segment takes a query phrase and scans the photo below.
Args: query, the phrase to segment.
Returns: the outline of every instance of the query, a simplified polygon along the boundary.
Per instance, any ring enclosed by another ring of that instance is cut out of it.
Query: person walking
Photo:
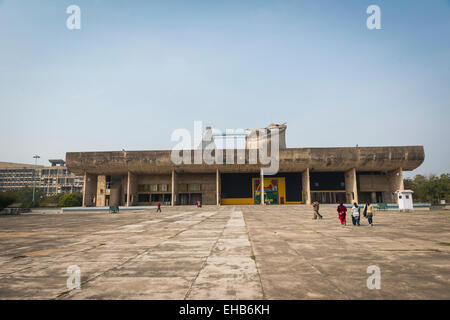
[[[364,211],[365,215],[368,220],[368,222],[372,227],[373,225],[374,208],[373,205],[368,201],[366,204]]]
[[[157,212],[162,212],[161,209],[161,204],[162,203],[158,202],[157,207]]]
[[[353,225],[361,226],[360,225],[360,209],[357,203],[355,202],[352,207],[352,221]]]
[[[346,225],[346,217],[347,209],[342,202],[340,204],[337,209],[339,219],[341,223],[341,225]]]
[[[314,201],[312,205],[313,207],[314,215],[313,219],[316,220],[317,218],[321,219],[323,218],[322,215],[319,214],[319,203],[316,199],[316,201]]]

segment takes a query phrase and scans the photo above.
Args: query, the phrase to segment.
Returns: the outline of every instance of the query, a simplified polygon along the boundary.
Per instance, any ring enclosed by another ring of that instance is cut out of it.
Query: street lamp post
[[[33,171],[33,188],[32,203],[34,207],[35,199],[35,194],[36,178],[36,173],[35,175],[36,171],[37,161],[40,157],[41,156],[35,155],[33,157],[35,160],[35,167]]]

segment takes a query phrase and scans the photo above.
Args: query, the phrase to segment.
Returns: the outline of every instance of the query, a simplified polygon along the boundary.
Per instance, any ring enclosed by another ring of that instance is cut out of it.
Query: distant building
[[[46,166],[14,163],[0,162],[0,191],[13,190],[28,186],[29,188],[34,186],[42,190],[48,195],[52,195],[62,193],[77,192],[81,192],[83,187],[83,177],[76,176],[66,168],[64,160],[59,159],[49,160],[52,166]]]

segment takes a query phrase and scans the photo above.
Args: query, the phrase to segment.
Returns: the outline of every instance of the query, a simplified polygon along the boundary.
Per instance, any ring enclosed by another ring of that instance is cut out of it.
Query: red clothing
[[[157,206],[158,206],[159,209],[161,206],[161,204],[159,202]]]
[[[343,205],[339,205],[337,209],[338,213],[341,214],[346,214],[347,210],[347,208]]]
[[[342,224],[346,223],[346,216],[347,208],[343,205],[339,205],[337,210],[339,215],[339,219],[341,223]]]

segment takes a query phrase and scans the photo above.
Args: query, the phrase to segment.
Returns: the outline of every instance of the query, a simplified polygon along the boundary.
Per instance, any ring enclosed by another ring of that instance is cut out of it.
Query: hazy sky
[[[287,147],[379,146],[390,145],[424,145],[426,156],[424,164],[412,173],[441,173],[450,171],[450,0],[417,1],[343,0],[266,1],[262,0],[201,0],[122,1],[100,0],[43,1],[0,0],[0,161],[32,163],[34,153],[41,156],[40,164],[48,164],[47,158],[64,158],[67,151],[170,149],[175,143],[170,140],[171,132],[179,127],[193,130],[194,119],[221,129],[262,127],[272,123],[287,123]],[[372,4],[380,5],[382,30],[367,30],[367,7]],[[81,9],[81,30],[68,30],[66,7],[76,3]]]

